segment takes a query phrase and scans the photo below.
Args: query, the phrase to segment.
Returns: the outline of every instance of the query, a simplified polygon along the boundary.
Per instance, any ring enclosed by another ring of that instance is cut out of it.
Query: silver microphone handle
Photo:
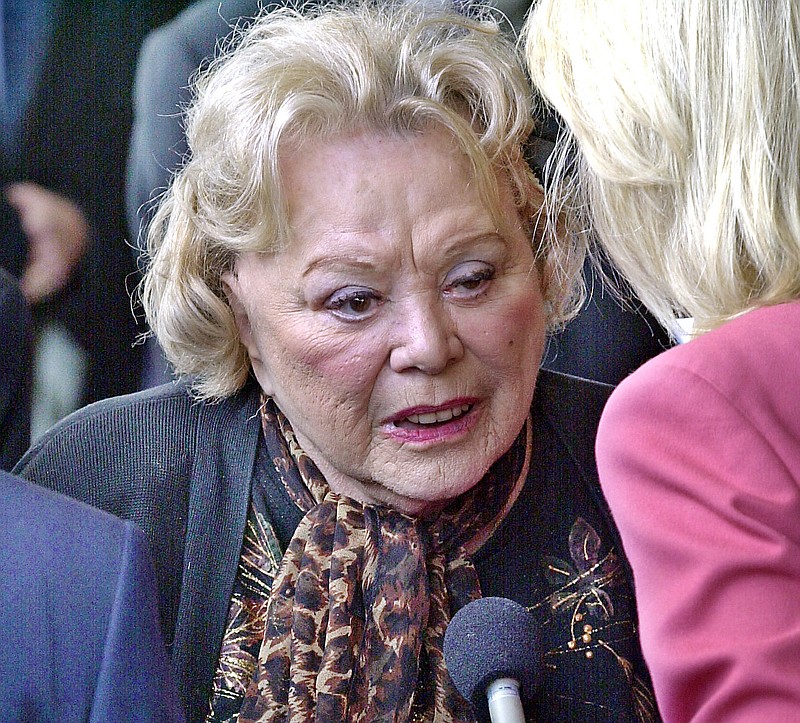
[[[510,678],[499,678],[489,684],[486,691],[490,716],[492,723],[526,723],[519,691],[519,684],[517,680]]]

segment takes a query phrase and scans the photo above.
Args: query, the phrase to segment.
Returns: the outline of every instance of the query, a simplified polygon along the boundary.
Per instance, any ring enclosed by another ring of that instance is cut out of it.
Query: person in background
[[[665,328],[675,331],[679,316],[693,319],[693,339],[651,360],[617,387],[604,411],[596,443],[600,478],[634,570],[644,653],[652,671],[659,707],[666,721],[729,723],[800,719],[800,247],[800,149],[796,141],[800,118],[800,4],[787,0],[540,0],[527,23],[525,41],[532,80],[568,126],[572,141],[561,149],[562,165],[550,199],[571,216],[573,233],[591,232]]]
[[[0,333],[4,342],[4,352],[0,357],[0,468],[9,471],[30,445],[31,387],[32,383],[31,366],[32,322],[29,308],[16,280],[6,271],[0,267]]]
[[[540,232],[541,190],[523,155],[533,126],[531,93],[514,42],[501,33],[492,8],[474,7],[471,17],[421,4],[345,3],[297,12],[280,8],[262,14],[199,79],[185,123],[189,152],[150,224],[142,301],[149,321],[181,381],[79,410],[36,443],[16,468],[23,475],[141,524],[155,553],[163,625],[189,721],[475,721],[478,711],[454,689],[443,658],[442,639],[452,614],[481,595],[509,597],[529,609],[542,629],[544,668],[538,695],[525,701],[528,716],[544,721],[657,721],[647,670],[641,662],[629,572],[596,480],[592,440],[609,387],[539,370],[547,330],[573,311],[584,248]]]
[[[159,628],[154,576],[146,539],[133,524],[0,471],[0,681],[0,707],[4,723],[77,723],[84,720],[93,723],[180,723],[184,720]]]
[[[134,242],[132,247],[137,261],[143,252],[147,226],[157,206],[158,199],[166,190],[173,174],[186,159],[187,151],[182,112],[191,101],[191,82],[196,73],[212,60],[234,28],[241,28],[265,6],[264,0],[200,0],[191,4],[173,19],[151,31],[145,38],[138,55],[133,93],[134,111],[127,165],[125,195],[129,236]],[[156,340],[150,336],[146,341],[142,381],[142,388],[155,386],[172,378],[171,370]],[[267,3],[265,9],[275,8],[281,4]]]
[[[131,118],[129,97],[138,47],[147,30],[183,5],[174,1],[122,3],[111,0],[27,0],[23,2],[0,0],[0,265],[18,278],[35,317],[37,368],[50,368],[44,364],[49,349],[56,349],[55,374],[37,383],[34,400],[36,428],[40,428],[81,404],[139,388],[143,351],[134,345],[138,329],[131,311],[126,279],[135,269],[126,240],[123,187],[124,169]],[[73,350],[70,358],[60,350]]]
[[[278,3],[265,3],[261,0],[200,0],[191,4],[173,19],[151,31],[144,39],[138,54],[133,92],[133,120],[127,164],[126,197],[127,220],[130,237],[136,241],[134,252],[138,255],[143,249],[144,233],[155,210],[160,196],[167,188],[173,174],[186,159],[187,151],[182,112],[190,104],[192,80],[223,46],[226,37],[259,14],[259,10],[280,7]]]

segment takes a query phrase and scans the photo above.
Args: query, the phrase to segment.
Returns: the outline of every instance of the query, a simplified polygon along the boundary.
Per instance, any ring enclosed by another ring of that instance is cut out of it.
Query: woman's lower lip
[[[385,426],[384,430],[387,436],[405,444],[426,444],[441,442],[451,442],[470,431],[476,423],[478,418],[478,407],[474,406],[468,412],[443,423],[427,425],[422,424],[401,426],[390,424]]]

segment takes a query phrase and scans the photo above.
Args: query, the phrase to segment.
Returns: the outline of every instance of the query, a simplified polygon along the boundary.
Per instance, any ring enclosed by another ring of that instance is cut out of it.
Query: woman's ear
[[[252,362],[257,356],[257,349],[253,343],[252,327],[246,307],[243,301],[244,295],[241,282],[235,271],[226,271],[221,276],[222,287],[232,311],[241,342],[247,350]]]

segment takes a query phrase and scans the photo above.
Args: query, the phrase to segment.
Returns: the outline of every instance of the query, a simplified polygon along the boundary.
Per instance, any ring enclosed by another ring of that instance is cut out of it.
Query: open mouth
[[[400,427],[409,428],[416,426],[432,427],[445,424],[463,415],[471,410],[473,406],[472,404],[462,404],[462,405],[446,409],[417,414],[412,414],[402,419],[395,421],[395,425]]]

